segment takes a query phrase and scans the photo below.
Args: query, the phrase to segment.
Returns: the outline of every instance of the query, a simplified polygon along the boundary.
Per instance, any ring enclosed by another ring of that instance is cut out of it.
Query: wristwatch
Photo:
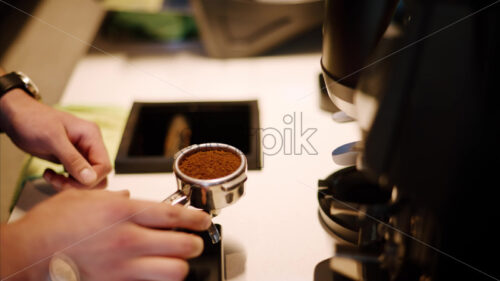
[[[28,94],[37,100],[40,100],[40,97],[38,88],[28,76],[21,72],[12,72],[2,76],[0,76],[0,98],[12,89],[19,88],[23,90]]]

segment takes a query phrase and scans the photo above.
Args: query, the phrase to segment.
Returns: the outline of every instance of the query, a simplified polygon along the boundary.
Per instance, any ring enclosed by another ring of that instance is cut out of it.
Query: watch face
[[[36,99],[40,99],[39,93],[39,89],[38,88],[34,83],[28,76],[21,72],[15,72],[20,78],[24,83],[26,88]]]

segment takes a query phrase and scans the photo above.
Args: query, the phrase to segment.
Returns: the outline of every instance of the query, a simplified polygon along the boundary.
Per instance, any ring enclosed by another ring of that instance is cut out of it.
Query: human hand
[[[59,175],[52,170],[46,170],[43,177],[57,189],[61,190],[69,187],[86,188],[90,187],[103,189],[106,185],[106,176],[111,170],[111,164],[99,129],[96,124],[78,118],[70,114],[56,110],[35,100],[20,89],[15,89],[0,98],[0,126],[9,136],[17,146],[28,153],[50,161],[62,164],[70,176]]]
[[[1,259],[0,277],[9,280],[42,280],[48,273],[48,263],[53,253],[62,253],[71,259],[79,269],[81,280],[89,281],[106,280],[182,280],[188,272],[188,263],[184,260],[199,255],[203,248],[202,239],[196,235],[170,230],[174,227],[199,231],[206,230],[211,223],[209,215],[201,211],[158,203],[128,199],[127,194],[100,190],[84,190],[70,189],[60,193],[36,206],[17,222],[2,226],[0,261]]]

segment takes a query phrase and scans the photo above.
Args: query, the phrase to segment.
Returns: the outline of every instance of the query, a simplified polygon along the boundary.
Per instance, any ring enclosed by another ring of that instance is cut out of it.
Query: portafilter
[[[208,213],[213,217],[220,213],[221,209],[230,205],[239,200],[244,195],[244,182],[246,181],[247,161],[245,156],[241,151],[234,147],[226,144],[218,143],[207,143],[203,144],[195,144],[185,148],[176,153],[173,168],[177,183],[178,190],[163,201],[173,205],[181,204],[182,205],[189,205],[203,210]],[[235,171],[223,177],[211,179],[200,179],[189,176],[180,169],[180,165],[185,158],[200,151],[210,151],[213,150],[221,150],[230,152],[240,157],[240,165]],[[214,244],[220,242],[220,234],[215,226],[212,224],[208,230],[211,239]]]

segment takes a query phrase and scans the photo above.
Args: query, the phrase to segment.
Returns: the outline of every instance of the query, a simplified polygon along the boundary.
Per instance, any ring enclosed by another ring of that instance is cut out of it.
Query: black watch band
[[[19,88],[23,90],[28,94],[37,100],[41,99],[38,93],[38,90],[31,80],[27,76],[22,73],[18,72],[12,72],[2,76],[0,76],[0,98],[8,92],[13,89]]]

